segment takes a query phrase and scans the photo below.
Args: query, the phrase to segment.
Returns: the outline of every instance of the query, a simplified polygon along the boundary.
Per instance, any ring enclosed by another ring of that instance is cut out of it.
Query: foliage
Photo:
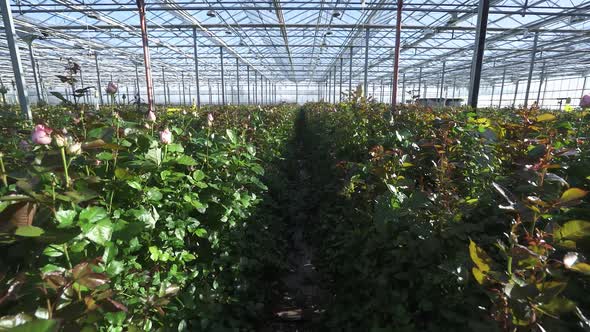
[[[392,117],[384,105],[355,100],[336,106],[321,103],[305,105],[308,132],[306,147],[317,165],[312,172],[320,200],[318,223],[312,232],[320,251],[315,265],[324,276],[323,286],[332,294],[325,303],[325,324],[329,329],[419,331],[460,330],[564,330],[588,329],[588,281],[587,256],[589,203],[587,194],[590,162],[588,112],[564,113],[544,112],[537,109],[503,110],[434,109],[405,106]]]
[[[252,247],[269,252],[266,256],[271,261],[275,243],[270,240],[261,245],[243,241],[242,237],[261,229],[264,225],[251,226],[249,220],[267,189],[263,181],[265,167],[281,154],[292,127],[293,112],[291,106],[262,108],[246,107],[211,108],[200,112],[160,112],[155,123],[149,122],[133,108],[114,107],[91,113],[82,104],[80,108],[48,107],[36,111],[34,122],[53,128],[52,145],[35,145],[29,140],[32,124],[17,120],[9,113],[2,113],[2,158],[4,184],[0,190],[0,230],[3,255],[0,259],[0,329],[15,326],[41,331],[66,330],[132,331],[137,330],[214,330],[235,326],[247,308],[233,306],[243,296],[255,296],[247,283],[246,272],[272,262],[252,260],[247,266],[245,260],[256,255]],[[158,140],[158,132],[169,128],[173,141]],[[212,114],[215,120],[207,124],[207,114]]]

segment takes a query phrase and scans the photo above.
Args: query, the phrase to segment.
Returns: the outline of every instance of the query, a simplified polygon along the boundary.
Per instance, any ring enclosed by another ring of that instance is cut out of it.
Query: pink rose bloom
[[[212,113],[208,113],[207,120],[207,124],[210,128],[213,124],[214,118]]]
[[[118,88],[117,84],[111,81],[111,82],[108,83],[106,90],[107,93],[112,95],[117,93],[118,89]]]
[[[166,144],[170,144],[172,141],[172,134],[168,128],[167,128],[164,130],[159,132],[160,138],[161,143]]]
[[[590,95],[585,95],[581,98],[580,103],[580,105],[579,106],[583,108],[589,108],[590,106]]]
[[[51,137],[52,129],[41,124],[37,124],[39,125],[36,125],[32,133],[31,137],[32,141],[36,144],[44,145],[48,145],[51,143],[52,139]]]
[[[146,116],[146,120],[149,122],[155,122],[156,120],[156,116],[154,112],[153,111],[149,111],[147,115]]]

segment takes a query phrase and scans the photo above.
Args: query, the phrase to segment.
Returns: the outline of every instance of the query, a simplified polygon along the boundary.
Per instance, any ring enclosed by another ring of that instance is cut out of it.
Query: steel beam
[[[17,44],[15,37],[16,35],[10,2],[10,0],[0,0],[0,7],[2,14],[2,18],[4,25],[4,31],[9,50],[18,96],[18,99],[22,115],[28,120],[32,120],[32,113],[30,108],[27,88],[23,73],[21,60]]]
[[[469,92],[468,105],[475,109],[477,108],[481,78],[481,74],[483,65],[483,60],[485,45],[490,4],[490,0],[480,0],[479,2],[477,24],[475,42],[474,52],[471,67],[471,71],[469,87]]]

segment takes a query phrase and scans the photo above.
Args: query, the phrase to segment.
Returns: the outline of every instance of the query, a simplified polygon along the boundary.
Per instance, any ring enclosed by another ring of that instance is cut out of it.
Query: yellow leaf
[[[469,250],[471,259],[476,266],[481,272],[486,272],[491,270],[490,266],[493,262],[484,250],[480,248],[471,240],[470,241]]]
[[[575,200],[580,199],[587,195],[588,192],[579,188],[570,188],[563,193],[560,199],[561,202],[567,202]]]
[[[557,117],[552,114],[548,113],[544,113],[536,117],[536,121],[539,122],[551,121],[557,119],[555,118]]]
[[[583,220],[570,220],[562,226],[554,233],[554,237],[557,241],[570,240],[574,241],[582,239],[590,236],[590,222]]]
[[[574,265],[569,269],[574,270],[580,272],[586,275],[590,275],[590,264],[584,263],[578,263]]]
[[[483,284],[485,280],[485,276],[483,272],[479,269],[477,267],[473,267],[472,270],[474,277],[477,281],[479,284]]]

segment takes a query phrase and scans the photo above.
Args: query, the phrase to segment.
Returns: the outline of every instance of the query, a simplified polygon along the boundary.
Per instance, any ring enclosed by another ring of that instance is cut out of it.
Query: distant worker
[[[585,95],[581,98],[579,106],[583,109],[588,108],[590,108],[590,95]]]

